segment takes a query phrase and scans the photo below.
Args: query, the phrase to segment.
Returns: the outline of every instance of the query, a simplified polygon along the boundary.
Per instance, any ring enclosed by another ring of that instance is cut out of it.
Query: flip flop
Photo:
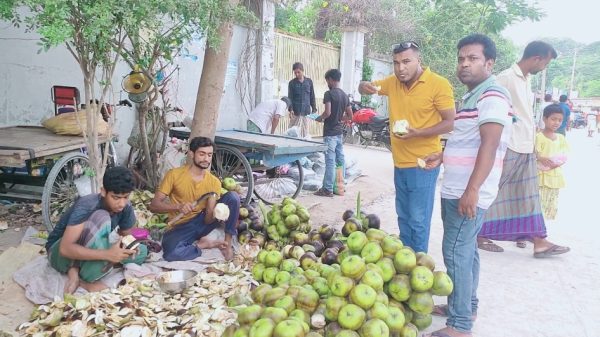
[[[431,311],[431,315],[445,317],[449,316],[448,315],[448,306],[445,304],[441,304],[443,305],[435,305],[432,312]]]
[[[534,252],[534,257],[537,258],[545,258],[566,253],[570,251],[570,249],[571,248],[552,244],[552,246],[545,250],[541,252]]]
[[[448,316],[448,306],[447,304],[444,304],[440,305],[435,305],[432,312],[431,311],[431,315],[435,316],[446,317]],[[473,316],[472,314],[472,321],[476,321],[477,317],[477,316],[476,312]]]
[[[436,331],[435,331],[430,334],[426,335],[422,335],[425,337],[452,337],[452,336],[442,331],[438,331],[440,330]]]
[[[492,241],[488,240],[488,241],[480,243],[478,243],[478,248],[484,250],[492,252],[504,252],[504,249]]]
[[[431,337],[453,337],[448,334],[444,332],[440,331],[435,331],[428,336]]]

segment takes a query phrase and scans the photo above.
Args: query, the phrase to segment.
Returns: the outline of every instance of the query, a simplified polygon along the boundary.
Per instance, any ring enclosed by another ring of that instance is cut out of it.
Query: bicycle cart
[[[249,203],[253,194],[258,198],[268,204],[280,202],[284,197],[296,198],[301,191],[304,180],[304,174],[300,159],[314,153],[324,151],[326,147],[323,143],[283,136],[257,133],[239,130],[223,130],[216,132],[215,138],[216,148],[213,155],[211,169],[214,174],[222,179],[228,177],[233,178],[241,187],[241,202],[245,205]],[[184,139],[189,138],[189,132],[184,131],[180,128],[173,128],[170,135]]]
[[[62,213],[73,204],[74,200],[79,196],[91,193],[92,179],[90,175],[91,170],[85,150],[86,145],[83,137],[57,135],[42,127],[34,126],[13,126],[0,129],[0,199],[23,200],[41,200],[43,223],[50,231]],[[111,141],[109,145],[110,163],[116,162],[114,145]],[[99,136],[99,144],[104,144],[109,140],[105,137]]]

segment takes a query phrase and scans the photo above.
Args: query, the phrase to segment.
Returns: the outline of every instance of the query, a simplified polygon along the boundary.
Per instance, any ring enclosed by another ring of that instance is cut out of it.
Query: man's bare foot
[[[226,247],[225,245],[225,241],[219,240],[211,240],[206,237],[203,237],[198,240],[195,243],[196,246],[201,249],[208,249],[217,248],[222,249]]]
[[[73,294],[79,286],[80,284],[80,279],[78,273],[79,273],[79,269],[73,267],[68,270],[67,275],[67,280],[64,287],[64,293],[67,294]]]
[[[90,283],[84,281],[80,281],[80,285],[81,287],[89,292],[98,292],[100,291],[109,288],[105,284],[100,281],[98,281]]]
[[[442,329],[432,332],[434,333],[423,335],[425,337],[470,337],[473,335],[470,333],[462,333],[450,327],[447,327]]]
[[[226,261],[231,261],[233,258],[234,253],[233,252],[233,248],[230,246],[226,247],[221,249],[221,253],[222,253]]]

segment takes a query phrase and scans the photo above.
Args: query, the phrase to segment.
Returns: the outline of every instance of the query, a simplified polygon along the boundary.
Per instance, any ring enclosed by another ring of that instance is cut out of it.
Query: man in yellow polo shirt
[[[201,255],[203,249],[219,248],[227,260],[233,258],[232,237],[237,235],[237,223],[240,206],[240,199],[238,194],[234,192],[229,192],[225,194],[217,201],[217,197],[221,190],[221,181],[210,172],[210,168],[214,147],[213,141],[205,137],[195,137],[190,141],[189,150],[192,156],[191,164],[168,171],[156,192],[149,208],[154,213],[169,213],[170,222],[179,214],[185,214],[182,218],[175,222],[165,233],[162,240],[164,260],[173,261],[193,260]],[[225,240],[209,240],[206,236],[213,230],[223,224],[214,217],[214,210],[217,202],[222,203],[228,206],[230,212],[228,218],[224,221],[225,233]],[[195,205],[193,204],[202,197],[202,201]]]
[[[390,130],[396,121],[405,120],[409,123],[408,133],[401,136],[395,135],[391,137],[392,151],[395,169],[394,178],[396,193],[396,209],[401,240],[416,251],[427,252],[436,183],[440,168],[433,170],[424,170],[417,167],[417,160],[433,153],[441,152],[440,135],[452,131],[455,114],[455,105],[452,87],[448,80],[421,65],[419,45],[412,41],[394,45],[393,54],[394,74],[374,82],[361,82],[358,89],[361,94],[376,94],[387,96],[389,100]]]

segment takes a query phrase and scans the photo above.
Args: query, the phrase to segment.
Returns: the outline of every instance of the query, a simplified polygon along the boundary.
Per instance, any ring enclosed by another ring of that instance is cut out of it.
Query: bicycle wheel
[[[389,127],[386,126],[382,131],[382,141],[385,147],[391,152],[392,150],[391,142],[391,138],[389,130]]]
[[[343,123],[342,135],[343,143],[352,143],[353,139],[353,124],[351,123]]]
[[[113,167],[118,165],[118,160],[117,155],[116,148],[113,141],[108,142],[107,164],[107,168]],[[106,144],[101,144],[100,146],[100,150],[103,156],[106,148]]]
[[[254,194],[261,200],[267,204],[279,203],[286,197],[296,198],[299,194],[303,186],[304,179],[302,167],[299,160],[297,160],[289,164],[277,167],[259,173],[255,178]]]
[[[240,196],[241,204],[246,205],[250,202],[254,186],[254,184],[251,167],[247,159],[241,151],[235,147],[224,145],[217,145],[212,158],[211,172],[221,179],[228,177],[233,178],[241,188]]]
[[[91,193],[92,181],[93,178],[85,174],[90,168],[87,155],[77,152],[72,152],[66,154],[54,164],[46,179],[42,196],[42,212],[43,222],[49,232],[53,230],[55,224],[66,210],[71,207],[76,199],[81,195],[85,195]]]

